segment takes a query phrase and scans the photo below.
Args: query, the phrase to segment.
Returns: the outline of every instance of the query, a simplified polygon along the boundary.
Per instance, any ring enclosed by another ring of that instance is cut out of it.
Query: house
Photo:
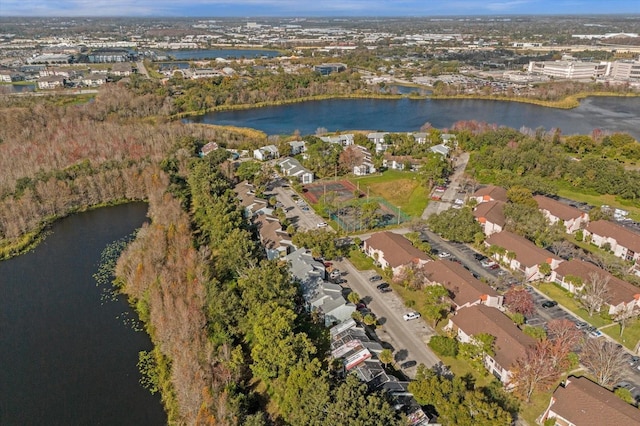
[[[280,157],[279,156],[278,148],[274,145],[268,145],[254,150],[253,154],[254,158],[260,161],[265,161]]]
[[[416,133],[412,133],[412,135],[414,138],[415,142],[419,144],[423,144],[427,142],[428,138],[428,133],[424,132],[418,132]]]
[[[554,392],[547,408],[541,417],[541,422],[547,423],[547,419],[556,419],[554,425],[565,426],[636,425],[640,425],[640,410],[626,402],[609,390],[591,381],[585,377],[569,376],[564,383],[558,386]]]
[[[437,260],[424,264],[422,267],[428,280],[433,284],[440,284],[448,290],[451,298],[457,309],[481,304],[496,308],[501,308],[503,303],[503,296],[486,284],[477,279],[461,265],[455,262],[447,260]]]
[[[335,144],[339,144],[345,147],[349,146],[354,144],[354,134],[342,134],[340,135],[331,136],[327,136],[319,137],[322,141]]]
[[[605,220],[598,220],[600,221],[590,222],[584,231],[585,240],[590,240],[590,242],[598,247],[611,250],[615,256],[628,261],[634,261],[640,265],[640,235],[612,222]]]
[[[113,75],[118,76],[127,76],[131,75],[134,71],[132,66],[130,63],[122,62],[118,62],[120,63],[115,63],[112,65],[110,73]]]
[[[301,165],[298,160],[289,157],[281,160],[277,163],[281,170],[284,176],[294,177],[298,179],[302,184],[308,184],[313,182],[315,174]]]
[[[483,305],[475,305],[458,311],[450,318],[446,328],[454,332],[459,341],[465,343],[475,342],[473,337],[484,332],[495,337],[493,348],[495,355],[485,354],[484,361],[485,368],[505,385],[509,385],[512,369],[520,358],[524,357],[528,349],[534,347],[536,340],[522,332],[513,322],[510,318],[499,310]]]
[[[571,234],[587,225],[589,221],[589,215],[585,212],[555,200],[551,198],[540,195],[536,195],[534,198],[538,205],[539,209],[551,224],[560,223],[564,225],[567,233]]]
[[[254,224],[256,225],[261,243],[269,260],[277,259],[286,256],[293,247],[289,234],[283,230],[281,224],[277,218],[264,214],[258,214],[254,220]]]
[[[43,90],[52,89],[63,87],[66,81],[64,77],[60,76],[47,76],[41,78],[37,80],[38,88]]]
[[[442,133],[440,137],[443,144],[449,147],[457,147],[457,139],[455,134],[446,133]]]
[[[404,170],[417,171],[422,165],[422,160],[415,159],[411,156],[395,156],[385,153],[383,162],[383,166],[389,169],[398,170]]]
[[[438,154],[446,158],[450,157],[449,156],[450,149],[447,145],[443,144],[439,144],[433,146],[429,148],[431,152]]]
[[[351,149],[358,149],[361,153],[362,159],[359,164],[354,166],[353,171],[354,175],[358,176],[362,176],[374,173],[377,171],[373,163],[372,156],[370,152],[367,148],[360,145],[353,145]]]
[[[237,195],[244,210],[244,217],[248,219],[252,218],[260,210],[267,206],[267,200],[256,197],[253,186],[246,181],[242,181],[234,187],[234,191]]]
[[[614,315],[625,310],[631,310],[635,308],[640,308],[640,289],[632,284],[620,279],[591,263],[577,259],[573,259],[562,263],[550,274],[549,280],[556,283],[567,290],[572,293],[579,293],[586,282],[594,277],[599,277],[599,279],[607,280],[608,294],[609,298],[607,311],[608,315]]]
[[[291,148],[289,155],[298,155],[303,153],[306,152],[306,142],[304,141],[290,141],[292,142],[288,142]]]
[[[501,187],[490,185],[481,188],[476,191],[471,197],[471,198],[476,200],[477,204],[490,201],[498,201],[507,202],[507,197],[505,189]]]
[[[84,86],[89,86],[91,87],[100,86],[106,83],[106,78],[101,76],[91,75],[89,76],[84,76],[81,81]]]
[[[385,141],[385,136],[389,134],[388,132],[373,132],[368,134],[367,135],[367,139],[371,142],[375,144],[375,150],[377,154],[386,151],[388,145]]]
[[[507,264],[513,270],[517,270],[522,272],[528,281],[532,281],[544,278],[544,274],[540,272],[539,267],[542,263],[547,263],[553,271],[563,260],[548,251],[537,246],[525,238],[507,231],[491,234],[486,240],[485,243],[488,247],[495,246],[501,250],[493,255],[494,258]]]
[[[386,231],[373,234],[371,237],[364,241],[363,249],[366,254],[371,257],[383,268],[390,268],[395,276],[399,274],[404,266],[413,263],[419,266],[431,260],[427,254],[414,247],[411,242],[401,235]]]
[[[13,81],[12,76],[13,75],[11,72],[7,71],[0,71],[0,82],[5,83],[10,83]]]
[[[502,201],[489,201],[487,202],[483,202],[479,204],[474,208],[473,213],[474,216],[481,226],[485,235],[489,236],[495,233],[502,232],[506,224],[506,219],[504,213],[504,207],[505,203]]]
[[[209,142],[202,147],[200,152],[200,156],[203,157],[216,150],[219,148],[218,144],[215,142]]]

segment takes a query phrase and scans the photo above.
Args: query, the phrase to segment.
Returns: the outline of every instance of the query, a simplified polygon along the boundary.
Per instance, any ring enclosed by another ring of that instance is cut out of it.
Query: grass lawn
[[[381,174],[372,176],[353,178],[348,179],[355,185],[359,186],[360,190],[366,194],[368,189],[371,195],[379,196],[384,198],[390,203],[395,206],[399,206],[403,212],[412,217],[420,217],[425,209],[428,202],[428,194],[426,188],[419,182],[415,173],[392,170],[388,170]]]
[[[365,255],[363,252],[356,248],[350,250],[348,257],[351,262],[357,269],[361,271],[366,270],[370,270],[375,269],[373,262],[373,259]]]
[[[557,285],[552,283],[541,283],[536,287],[542,292],[580,317],[597,328],[605,325],[612,324],[612,321],[603,318],[595,313],[591,318],[587,311],[582,307],[580,303],[571,296],[571,294]]]
[[[610,327],[603,329],[602,332],[605,333],[614,339],[619,342],[632,351],[634,351],[637,344],[640,339],[640,320],[637,319],[630,324],[626,326],[622,338],[620,335],[620,326],[616,324]]]
[[[521,403],[519,411],[519,416],[523,418],[529,425],[536,425],[536,419],[544,412],[548,405],[553,391],[547,392],[535,392],[532,396],[530,403],[522,402]],[[555,385],[554,387],[551,389],[555,389]]]

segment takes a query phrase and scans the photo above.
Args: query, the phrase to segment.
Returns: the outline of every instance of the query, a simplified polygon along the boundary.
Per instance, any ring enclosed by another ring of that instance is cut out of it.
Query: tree
[[[520,186],[513,186],[507,190],[507,198],[511,203],[523,205],[538,209],[537,203],[533,197],[531,191],[527,188]]]
[[[367,313],[364,317],[363,319],[363,323],[368,326],[372,326],[376,324],[377,322],[376,316],[371,313]]]
[[[547,323],[547,335],[549,339],[555,347],[556,352],[563,352],[567,353],[569,352],[578,345],[582,338],[582,334],[575,326],[575,322],[565,319],[553,319]]]
[[[350,145],[339,155],[339,164],[342,171],[346,173],[352,173],[355,166],[359,166],[362,162],[364,157],[362,150],[358,148],[354,145]]]
[[[640,310],[633,307],[630,309],[625,306],[624,308],[616,312],[613,316],[614,321],[618,322],[620,326],[620,336],[622,336],[624,332],[625,327],[633,320],[640,316]]]
[[[451,174],[452,170],[450,163],[442,156],[433,152],[429,152],[424,158],[424,162],[420,168],[418,174],[418,176],[421,181],[429,190],[436,184],[444,183],[445,178]]]
[[[256,161],[244,161],[239,166],[236,171],[236,177],[237,175],[241,182],[246,180],[253,183],[254,177],[260,173],[262,169],[262,164]]]
[[[609,287],[609,277],[595,272],[589,273],[589,278],[585,281],[582,289],[580,292],[580,302],[588,312],[590,317],[595,312],[599,311],[602,306],[610,300]]]
[[[381,363],[382,362],[385,366],[385,367],[389,364],[393,362],[393,352],[389,349],[383,349],[380,353],[378,357]]]
[[[552,271],[551,266],[546,262],[542,262],[538,267],[539,272],[544,276],[548,276],[551,272]]]
[[[630,404],[636,404],[636,401],[632,394],[630,390],[622,387],[615,389],[614,394],[624,401]]]
[[[531,294],[525,290],[524,286],[514,286],[507,291],[504,296],[504,302],[511,312],[519,313],[526,316],[535,313],[535,306],[533,298]]]
[[[625,352],[615,344],[603,338],[589,338],[584,345],[580,358],[582,364],[591,372],[599,384],[606,387],[611,385],[621,380],[624,374],[626,365],[626,359]]]
[[[448,300],[449,294],[447,289],[443,286],[439,284],[435,284],[433,285],[429,285],[424,289],[425,297],[423,308],[420,312],[424,313],[425,317],[433,322],[435,326],[443,319],[447,316],[451,309],[450,303]]]
[[[437,354],[442,356],[446,356],[455,357],[458,352],[458,342],[456,339],[444,336],[439,336],[437,335],[432,337],[429,341],[428,346]]]
[[[470,208],[466,207],[460,209],[450,209],[434,215],[430,216],[427,222],[430,228],[435,232],[439,234],[444,238],[454,241],[463,242],[472,242],[477,233],[482,233],[482,229],[479,223],[476,221]]]
[[[551,356],[551,346],[549,342],[545,340],[538,342],[536,346],[529,348],[526,352],[524,356],[517,361],[515,366],[512,370],[512,383],[515,387],[516,394],[529,402],[534,392],[538,390],[542,390],[546,389],[556,381],[562,371],[550,362]]]
[[[477,370],[483,373],[487,371],[484,367],[484,360],[486,355],[492,356],[495,355],[494,345],[495,341],[495,336],[487,333],[480,333],[475,335],[469,343],[460,343],[458,346],[459,355],[464,359],[468,360]]]
[[[360,302],[361,298],[359,294],[356,292],[353,291],[349,293],[347,297],[348,301],[354,304],[354,305]]]
[[[551,251],[558,256],[564,259],[569,259],[575,256],[577,251],[576,247],[568,241],[563,239],[558,241],[553,242],[550,248]]]

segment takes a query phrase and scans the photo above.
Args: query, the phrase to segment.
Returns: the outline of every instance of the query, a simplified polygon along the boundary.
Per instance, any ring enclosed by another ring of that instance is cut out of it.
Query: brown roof
[[[481,203],[477,205],[473,212],[474,217],[476,217],[483,224],[482,218],[483,218],[492,223],[498,225],[502,227],[506,224],[506,220],[504,214],[504,201],[488,201],[490,202]]]
[[[584,214],[581,210],[570,206],[550,198],[541,195],[537,195],[533,197],[536,201],[539,209],[548,211],[551,215],[556,217],[564,221],[579,218]]]
[[[600,221],[591,222],[586,228],[589,232],[600,236],[614,238],[620,246],[621,245],[635,252],[640,252],[640,235],[612,222],[605,220],[598,220]]]
[[[286,233],[282,232],[282,228],[280,223],[277,218],[269,217],[265,215],[258,215],[254,222],[257,226],[261,241],[265,248],[271,249],[279,246]]]
[[[431,282],[438,283],[444,286],[452,295],[452,299],[459,307],[468,303],[473,303],[481,299],[485,295],[496,297],[500,295],[489,286],[475,278],[472,274],[459,264],[455,262],[447,260],[437,260],[439,261],[429,262],[423,266],[427,277]]]
[[[411,263],[415,259],[430,260],[430,256],[413,246],[410,241],[401,235],[386,231],[373,234],[370,238],[365,241],[366,245],[383,252],[385,259],[389,264],[393,268]]]
[[[609,293],[611,297],[610,303],[615,306],[623,302],[628,303],[636,298],[640,297],[640,289],[632,284],[620,279],[591,263],[576,259],[563,262],[554,270],[560,277],[565,277],[569,275],[579,277],[584,281],[588,280],[593,273],[599,274],[600,276],[609,278]]]
[[[551,259],[561,260],[548,251],[536,246],[536,245],[523,237],[507,231],[503,231],[498,233],[493,234],[486,239],[487,244],[498,246],[516,254],[516,260],[526,267],[530,267],[544,263],[549,263]]]
[[[583,426],[624,425],[628,426],[635,425],[640,425],[640,410],[625,402],[609,390],[600,386],[584,377],[569,376],[565,385],[558,386],[553,395],[553,403],[550,409],[560,416],[576,425]]]
[[[457,312],[450,320],[467,335],[474,335],[485,333],[495,336],[494,346],[495,356],[493,357],[500,366],[506,369],[510,369],[516,362],[520,358],[524,356],[526,351],[529,347],[535,346],[536,342],[533,338],[523,333],[513,322],[510,318],[497,309],[489,307],[485,305],[476,305],[455,311]]]
[[[501,201],[506,202],[507,200],[506,190],[501,187],[490,185],[484,187],[477,190],[473,195],[475,197],[479,197],[490,196],[493,200],[497,200]]]

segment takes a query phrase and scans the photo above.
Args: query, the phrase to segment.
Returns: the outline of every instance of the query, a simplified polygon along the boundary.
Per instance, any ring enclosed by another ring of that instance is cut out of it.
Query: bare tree
[[[609,287],[609,283],[610,277],[595,272],[589,274],[589,278],[584,283],[584,285],[581,291],[581,296],[580,301],[588,312],[590,317],[595,312],[599,311],[602,306],[610,300]]]
[[[620,326],[620,335],[621,337],[626,326],[634,319],[640,316],[640,310],[632,306],[630,310],[626,305],[625,308],[615,313],[613,316],[614,321],[618,322]]]
[[[560,257],[564,259],[568,259],[574,257],[576,253],[576,249],[573,244],[566,240],[561,240],[553,242],[550,248],[553,253]]]
[[[575,324],[571,321],[564,319],[555,319],[547,322],[547,333],[550,344],[550,360],[551,364],[560,368],[566,367],[568,354],[578,345],[582,338],[582,333],[576,329]]]
[[[624,351],[615,344],[603,338],[588,339],[583,348],[581,356],[581,362],[594,376],[597,382],[603,386],[608,386],[613,384],[622,379],[625,369],[626,360]]]

